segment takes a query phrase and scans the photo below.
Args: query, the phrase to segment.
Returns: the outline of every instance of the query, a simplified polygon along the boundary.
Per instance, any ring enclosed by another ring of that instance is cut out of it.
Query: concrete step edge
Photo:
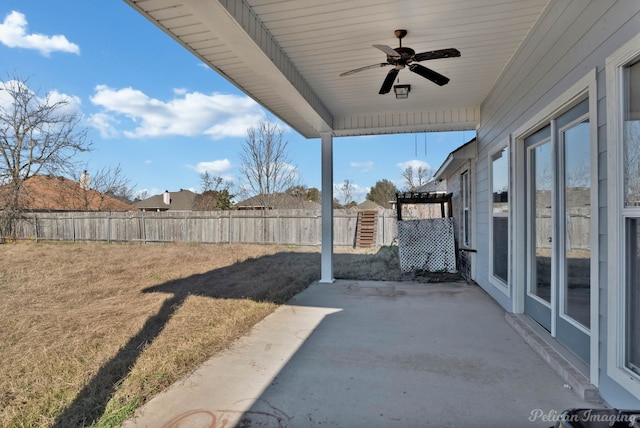
[[[551,346],[537,333],[529,326],[523,318],[524,315],[507,313],[505,316],[506,321],[525,341],[558,375],[581,399],[595,403],[603,403],[598,391],[598,388],[593,385],[572,365],[558,352]]]

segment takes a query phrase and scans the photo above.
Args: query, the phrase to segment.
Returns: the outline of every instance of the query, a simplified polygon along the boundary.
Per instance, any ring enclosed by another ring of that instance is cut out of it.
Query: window
[[[623,90],[624,96],[623,105],[623,129],[624,185],[624,204],[625,208],[640,207],[640,60],[623,68]]]
[[[625,340],[627,342],[625,360],[627,368],[640,375],[640,286],[640,219],[636,218],[628,218],[626,221],[626,227],[627,232],[625,245],[626,249],[626,298],[627,302],[626,313],[626,330],[627,332]]]
[[[640,375],[640,244],[640,213],[636,212],[640,204],[640,60],[623,67],[623,118],[622,140],[623,146],[623,186],[624,206],[623,211],[626,242],[624,246],[626,264],[625,269],[625,323],[624,328],[627,333],[625,339],[625,367]]]
[[[461,174],[461,182],[462,204],[462,241],[464,246],[469,246],[470,244],[470,195],[469,177],[469,173],[470,172],[466,171]]]
[[[609,318],[609,339],[612,343],[608,347],[608,375],[640,398],[640,34],[607,59],[607,137],[609,142],[608,165],[609,215],[610,221],[608,233],[609,272],[608,276],[609,296],[608,314]]]
[[[501,149],[490,156],[491,162],[491,186],[492,190],[491,197],[491,271],[493,278],[497,279],[502,285],[507,286],[508,282],[509,260],[509,150],[506,146]]]

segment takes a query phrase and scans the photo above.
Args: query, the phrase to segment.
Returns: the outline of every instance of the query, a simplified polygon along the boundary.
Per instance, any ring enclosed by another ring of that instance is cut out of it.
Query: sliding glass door
[[[589,363],[590,317],[591,237],[591,193],[590,146],[588,112],[588,101],[586,100],[554,120],[525,140],[526,163],[527,257],[527,290],[524,311],[587,363]]]

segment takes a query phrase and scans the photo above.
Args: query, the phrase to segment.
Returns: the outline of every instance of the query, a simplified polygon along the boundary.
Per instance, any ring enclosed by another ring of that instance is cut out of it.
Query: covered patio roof
[[[312,0],[124,0],[191,52],[306,138],[317,138],[327,132],[339,136],[476,129],[480,122],[481,105],[507,65],[547,7],[548,0],[421,0],[392,1],[388,0],[332,0],[320,2]],[[357,68],[387,62],[385,53],[371,45],[377,44],[397,48],[400,42],[393,33],[397,29],[408,30],[402,46],[413,48],[417,53],[454,47],[460,51],[461,57],[422,61],[420,64],[448,77],[451,81],[444,86],[439,86],[406,68],[400,71],[396,83],[412,85],[408,99],[396,99],[392,91],[382,96],[378,92],[391,66],[374,68],[340,78],[341,73]]]
[[[550,0],[349,0],[331,0],[320,2],[312,0],[124,0],[183,46],[303,136],[321,139],[322,191],[322,236],[321,283],[333,283],[333,137],[398,133],[478,129],[481,122],[481,106],[542,17],[556,12]],[[420,53],[453,48],[461,54],[420,61],[405,51],[392,51],[401,45],[395,30],[407,30],[402,45]],[[386,83],[410,85],[409,98],[396,99],[392,90],[383,95],[379,93],[392,66],[377,67],[388,62],[398,66],[398,75]],[[410,69],[417,63],[451,79],[447,84],[437,84]],[[572,2],[561,7],[582,10],[581,2]],[[363,67],[367,69],[345,76],[340,74]],[[393,57],[403,53],[402,62]]]

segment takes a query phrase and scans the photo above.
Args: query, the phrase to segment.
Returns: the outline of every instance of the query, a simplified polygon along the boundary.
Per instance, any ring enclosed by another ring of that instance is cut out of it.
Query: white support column
[[[321,147],[322,189],[321,230],[322,234],[321,243],[322,247],[321,254],[321,276],[320,283],[334,283],[333,272],[333,152],[332,148],[333,140],[333,136],[329,131],[321,134]]]

